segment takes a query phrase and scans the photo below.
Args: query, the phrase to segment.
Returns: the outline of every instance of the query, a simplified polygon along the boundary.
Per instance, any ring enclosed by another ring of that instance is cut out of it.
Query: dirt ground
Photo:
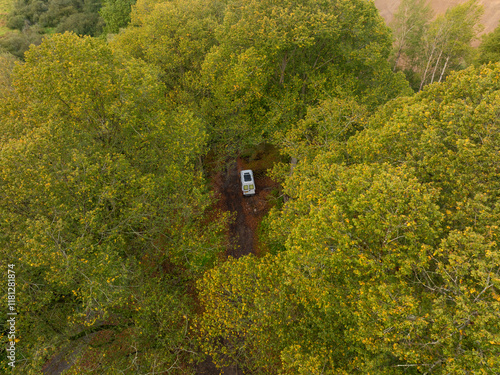
[[[218,200],[217,206],[220,210],[230,212],[232,217],[227,233],[227,243],[226,256],[232,256],[238,258],[245,255],[251,254],[260,255],[261,251],[259,244],[257,230],[259,224],[264,216],[270,210],[270,196],[273,190],[278,189],[278,184],[268,177],[266,173],[269,165],[268,161],[254,160],[240,157],[225,171],[217,173],[212,179],[212,186]],[[253,196],[244,196],[241,191],[240,174],[240,170],[252,169],[254,173],[254,177],[256,185],[256,194]]]
[[[272,155],[275,150],[265,148],[259,153],[255,153],[252,157],[238,158],[224,171],[214,174],[211,178],[212,187],[217,199],[217,209],[231,213],[232,219],[228,226],[226,236],[226,249],[225,256],[231,256],[237,258],[249,254],[260,255],[262,250],[259,245],[258,232],[258,226],[265,214],[269,211],[271,204],[270,196],[273,190],[278,189],[279,185],[267,175],[267,170],[273,162],[258,155]],[[226,367],[220,370],[208,358],[198,366],[197,375],[237,375],[242,373],[237,366]],[[256,194],[252,196],[243,196],[241,188],[240,171],[252,168],[256,185]]]

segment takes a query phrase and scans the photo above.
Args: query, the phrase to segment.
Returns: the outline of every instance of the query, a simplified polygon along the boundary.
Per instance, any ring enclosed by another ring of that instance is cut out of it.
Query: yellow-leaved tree
[[[69,362],[75,362],[69,373],[101,373],[162,371],[178,363],[188,366],[193,346],[186,327],[193,313],[194,301],[184,290],[213,260],[220,248],[217,241],[217,222],[207,224],[202,215],[211,201],[195,163],[203,149],[206,135],[203,122],[183,106],[171,110],[165,99],[165,89],[158,79],[158,71],[142,62],[115,54],[104,41],[66,33],[49,37],[40,46],[30,48],[24,64],[17,66],[12,76],[13,88],[1,105],[0,197],[2,258],[15,265],[19,339],[18,359],[26,358],[15,367],[15,374],[38,374],[53,354],[67,354],[70,349],[76,349]]]
[[[266,222],[266,240],[273,252],[260,259],[240,259],[211,271],[199,286],[205,310],[201,321],[206,333],[204,345],[215,358],[230,359],[257,373],[346,374],[497,373],[500,368],[500,254],[498,244],[500,221],[499,191],[500,166],[500,63],[453,74],[443,83],[431,85],[416,96],[394,100],[378,110],[365,122],[361,120],[363,111],[353,103],[339,102],[337,107],[328,102],[310,110],[304,120],[289,134],[287,146],[292,152],[300,151],[301,156],[292,174],[282,176],[288,201],[272,211]]]

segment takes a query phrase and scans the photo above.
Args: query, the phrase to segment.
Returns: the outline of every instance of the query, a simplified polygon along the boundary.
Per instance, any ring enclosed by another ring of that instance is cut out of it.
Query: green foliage
[[[100,0],[81,0],[77,1],[73,0],[56,0],[47,2],[47,11],[39,15],[38,23],[41,27],[54,28],[56,32],[72,31],[79,35],[96,35],[100,33],[102,28],[102,20],[98,17],[98,12],[101,6]]]
[[[414,168],[422,181],[431,182],[442,191],[442,205],[453,212],[457,215],[453,225],[462,230],[473,225],[476,216],[473,212],[474,206],[469,203],[477,199],[482,200],[485,196],[489,205],[497,199],[498,189],[498,172],[493,167],[498,157],[498,135],[495,130],[498,126],[498,64],[477,69],[470,68],[462,74],[455,74],[449,77],[450,83],[446,85],[432,85],[414,99],[403,100],[390,106],[372,121],[368,129],[350,142],[350,155],[357,160],[378,161],[396,163],[404,162]],[[469,212],[463,214],[460,210],[469,206]]]
[[[482,41],[479,47],[479,55],[477,59],[477,64],[484,64],[492,62],[494,63],[500,61],[500,25],[495,30],[490,33],[483,36]]]
[[[103,26],[103,22],[98,13],[101,6],[101,0],[17,0],[8,14],[7,27],[13,31],[6,33],[0,41],[0,46],[3,50],[12,54],[21,59],[24,59],[24,53],[28,50],[30,45],[40,45],[43,34],[50,34],[54,32],[62,33],[68,31],[74,32],[79,35],[98,35],[102,32]]]
[[[29,49],[30,45],[39,45],[42,40],[42,34],[39,28],[36,26],[24,29],[20,32],[15,31],[6,33],[0,40],[0,46],[1,50],[14,56],[19,59],[24,59],[24,53]]]
[[[250,256],[238,259],[229,259],[219,267],[207,272],[198,284],[199,294],[206,311],[198,323],[201,337],[202,347],[208,354],[212,355],[215,362],[219,365],[237,363],[243,368],[261,373],[276,373],[279,368],[279,355],[287,335],[287,328],[292,328],[288,323],[287,312],[282,310],[288,295],[282,284],[281,264],[269,258],[263,261]]]
[[[130,367],[128,354],[133,348],[136,339],[145,346],[136,365],[139,372],[169,368],[190,344],[184,324],[194,312],[194,303],[185,293],[186,286],[211,264],[220,249],[218,242],[219,222],[206,224],[202,215],[211,202],[194,162],[202,151],[206,137],[203,123],[186,108],[169,109],[157,71],[137,60],[124,60],[112,52],[104,41],[68,33],[47,38],[39,47],[32,47],[26,55],[26,63],[17,66],[12,78],[15,89],[2,104],[0,169],[2,232],[1,240],[3,257],[16,265],[20,278],[17,291],[23,345],[18,355],[30,359],[17,369],[18,373],[38,373],[49,356],[89,332],[115,332],[121,344],[118,358],[95,363],[100,373],[112,373]],[[153,319],[152,300],[166,304],[165,311]],[[106,357],[111,345],[91,349],[87,349]],[[84,353],[75,373],[88,371]],[[171,349],[177,354],[170,357],[161,354]],[[155,320],[163,320],[160,328],[155,324]]]
[[[13,5],[11,1],[9,0],[0,0],[0,35],[2,35],[8,30],[6,27],[7,15],[10,11]]]
[[[500,366],[500,262],[498,244],[500,221],[499,63],[448,75],[448,70],[468,64],[469,43],[477,31],[480,8],[471,0],[426,25],[427,10],[420,1],[406,1],[396,21],[399,52],[423,83],[438,81],[411,98],[408,83],[389,66],[390,35],[372,2],[335,0],[280,1],[139,0],[133,7],[126,1],[61,0],[19,1],[10,22],[21,31],[8,36],[19,43],[12,51],[20,57],[31,42],[40,44],[42,31],[76,31],[46,37],[38,47],[31,46],[22,65],[6,54],[0,58],[0,255],[16,267],[20,341],[18,358],[26,358],[13,373],[38,375],[49,359],[74,350],[71,374],[159,373],[190,374],[206,352],[219,365],[233,365],[255,374],[341,374],[498,373]],[[227,215],[216,212],[199,164],[207,148],[218,150],[220,160],[264,140],[272,140],[292,164],[278,163],[272,173],[282,184],[281,196],[260,228],[260,238],[269,253],[261,258],[250,256],[218,262]],[[104,26],[98,12],[105,20],[110,42],[75,34],[98,34]],[[486,37],[483,50],[489,53],[491,37]],[[417,40],[427,43],[416,49]]]
[[[429,5],[423,0],[402,0],[399,5],[392,22],[390,26],[393,32],[394,37],[393,50],[390,59],[394,71],[401,69],[404,71],[407,78],[414,88],[418,88],[419,82],[417,77],[415,77],[415,66],[418,65],[418,58],[421,54],[424,36],[428,28],[428,24],[433,16],[433,12]]]
[[[207,330],[203,337],[214,340],[219,335],[229,339],[221,344],[223,348],[211,347],[210,354],[221,352],[246,367],[258,363],[257,373],[276,373],[279,368],[286,372],[299,367],[306,368],[311,362],[328,373],[341,372],[352,373],[363,365],[362,360],[352,363],[355,354],[363,349],[350,336],[361,318],[358,304],[373,285],[384,285],[396,294],[405,292],[401,289],[404,278],[412,272],[412,263],[426,263],[427,247],[421,244],[433,244],[436,236],[435,227],[441,216],[433,202],[436,192],[428,191],[405,171],[385,166],[334,167],[319,157],[313,164],[300,163],[294,173],[296,185],[284,186],[287,192],[293,199],[286,204],[282,214],[274,213],[274,234],[281,237],[287,249],[284,253],[258,261],[246,260],[233,261],[210,273],[204,281],[201,297],[207,308],[204,317]]]
[[[444,15],[440,15],[432,21],[432,12],[425,2],[418,0],[403,0],[395,14],[395,19],[392,25],[395,36],[394,51],[394,68],[399,67],[404,70],[416,91],[422,90],[423,86],[437,81],[441,82],[446,77],[450,71],[463,69],[471,64],[474,53],[471,44],[483,28],[479,23],[484,9],[478,4],[477,0],[471,0],[448,9]]]
[[[201,90],[198,77],[200,73],[201,65],[206,54],[216,42],[214,38],[214,29],[218,22],[220,3],[201,0],[177,1],[160,2],[147,0],[141,0],[134,6],[131,16],[131,27],[123,31],[113,39],[113,46],[135,58],[141,59],[159,68],[162,73],[161,80],[172,90],[175,100],[191,104],[190,95],[199,96]],[[188,94],[188,100],[182,96]]]
[[[62,33],[66,31],[70,31],[80,35],[90,35],[95,36],[101,34],[103,27],[103,22],[98,13],[101,6],[101,0],[15,0],[7,18],[7,27],[15,31],[7,33],[0,42],[0,46],[7,51],[22,59],[31,44],[40,45],[43,34],[50,34],[54,32]]]
[[[99,12],[104,21],[106,25],[105,30],[106,33],[116,33],[122,28],[126,27],[130,21],[131,8],[136,2],[132,0],[107,0],[103,2],[103,5]]]
[[[483,9],[477,2],[477,0],[471,0],[465,3],[457,5],[447,10],[444,16],[437,17],[429,26],[428,31],[424,37],[424,46],[423,57],[420,64],[421,77],[420,90],[426,83],[432,83],[436,80],[441,81],[442,79],[449,70],[457,70],[461,67],[469,65],[471,61],[472,51],[471,43],[482,29],[482,25],[478,24],[483,13]]]
[[[17,60],[13,55],[6,53],[0,55],[0,96],[3,100],[13,88],[12,85],[11,74]]]
[[[232,1],[227,4],[223,23],[216,31],[218,43],[206,57],[203,66],[203,79],[211,95],[205,102],[204,108],[212,126],[211,132],[214,143],[230,148],[241,143],[258,144],[264,138],[271,138],[276,130],[284,130],[303,118],[307,107],[317,104],[318,100],[334,97],[353,96],[369,106],[374,106],[407,91],[407,86],[401,76],[392,74],[387,64],[390,42],[389,32],[372,3],[363,1],[348,2],[340,1],[307,1],[300,4],[287,0],[275,2],[257,1]]]
[[[344,99],[329,99],[322,101],[316,106],[308,108],[306,116],[295,124],[291,129],[284,134],[279,134],[274,137],[281,140],[282,152],[291,157],[295,157],[299,159],[306,158],[312,159],[318,154],[337,149],[351,137],[364,128],[368,116],[368,112],[365,106],[360,105],[354,100],[350,98]]]
[[[388,324],[377,333],[387,341],[387,352],[397,353],[398,358],[405,358],[407,368],[416,367],[421,371],[432,371],[436,373],[453,373],[468,371],[494,372],[498,370],[498,312],[498,280],[499,274],[498,249],[499,207],[498,203],[499,179],[497,164],[500,153],[498,136],[499,120],[498,112],[500,64],[475,69],[469,68],[461,74],[450,75],[445,85],[432,85],[414,98],[394,103],[374,117],[367,130],[349,141],[349,155],[358,162],[389,162],[396,165],[404,164],[411,167],[419,180],[440,191],[437,202],[443,215],[441,241],[429,256],[429,266],[415,268],[413,280],[417,288],[411,295],[418,296],[419,313],[411,312],[411,320],[399,324],[400,333],[392,338],[381,333],[395,330],[397,326]],[[400,341],[405,331],[409,334],[405,340]],[[379,340],[377,351],[382,347]]]
[[[499,87],[500,64],[495,64],[450,75],[445,84],[432,84],[418,95],[389,102],[367,121],[361,121],[362,109],[353,102],[324,102],[319,108],[312,108],[300,126],[290,134],[292,152],[301,155],[292,174],[284,178],[284,191],[289,198],[283,207],[273,209],[266,223],[270,245],[283,244],[281,251],[258,260],[252,258],[234,260],[212,270],[199,285],[200,297],[205,309],[201,322],[205,348],[220,364],[229,359],[256,373],[390,374],[409,373],[496,373],[500,367],[499,359],[500,264],[498,242],[500,224],[499,185]]]

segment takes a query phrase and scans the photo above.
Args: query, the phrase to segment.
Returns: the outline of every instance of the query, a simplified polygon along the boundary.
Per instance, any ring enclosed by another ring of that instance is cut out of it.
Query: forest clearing
[[[438,15],[424,0],[400,0],[388,25],[373,2],[364,0],[110,0],[95,1],[25,0],[16,2],[6,19],[8,31],[0,37],[0,248],[5,300],[0,312],[0,342],[6,349],[0,359],[0,373],[19,375],[64,375],[367,374],[500,374],[500,27],[483,29],[484,13],[497,14],[479,0],[460,1]]]

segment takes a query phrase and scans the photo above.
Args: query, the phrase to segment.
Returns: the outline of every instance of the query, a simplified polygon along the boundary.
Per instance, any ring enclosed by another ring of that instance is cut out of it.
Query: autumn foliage
[[[23,64],[6,55],[0,55],[0,253],[4,264],[15,264],[18,323],[17,363],[14,369],[1,357],[1,372],[36,375],[58,362],[66,362],[66,374],[197,374],[204,363],[235,367],[247,374],[497,374],[500,370],[500,104],[500,62],[454,71],[459,66],[458,45],[440,44],[443,56],[431,65],[446,72],[415,95],[402,73],[395,73],[390,62],[392,37],[371,1],[271,1],[139,0],[130,13],[130,25],[107,40],[67,33],[51,35],[28,50]],[[282,158],[268,173],[281,187],[268,194],[272,207],[259,228],[261,253],[235,258],[225,256],[229,214],[218,210],[209,182],[215,173],[220,179],[234,156],[265,142],[279,148]],[[6,324],[0,336],[2,345],[8,343]],[[123,4],[106,2],[123,10]]]

